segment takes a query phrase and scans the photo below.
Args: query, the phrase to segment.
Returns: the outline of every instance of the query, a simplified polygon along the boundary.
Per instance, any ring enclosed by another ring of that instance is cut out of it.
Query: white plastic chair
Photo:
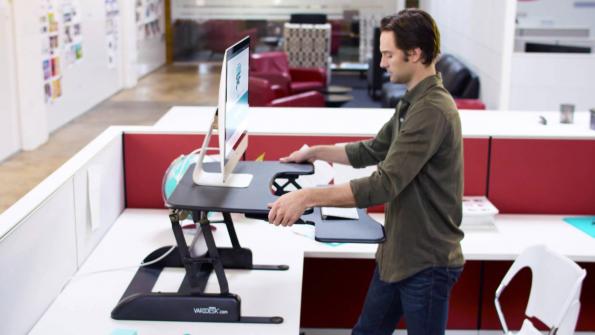
[[[535,317],[549,327],[549,333],[558,335],[573,334],[577,321],[580,308],[580,293],[583,281],[587,272],[568,258],[558,254],[543,245],[537,245],[525,249],[517,258],[511,266],[496,291],[495,300],[495,306],[503,329],[506,334],[512,334],[508,328],[499,302],[499,298],[502,292],[518,272],[525,267],[530,267],[532,274],[532,280],[530,294],[525,313],[527,317]],[[528,319],[525,319],[520,330],[517,334],[541,334]]]

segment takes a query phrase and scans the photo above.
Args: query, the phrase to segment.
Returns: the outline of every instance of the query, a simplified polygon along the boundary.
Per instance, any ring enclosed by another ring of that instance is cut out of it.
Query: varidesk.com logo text
[[[229,311],[212,306],[208,307],[197,307],[193,308],[195,314],[206,314],[211,315],[215,314],[220,315],[226,315],[230,312]]]

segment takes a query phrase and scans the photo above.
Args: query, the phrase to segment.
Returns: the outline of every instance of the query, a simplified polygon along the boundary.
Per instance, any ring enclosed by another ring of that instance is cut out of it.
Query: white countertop
[[[242,314],[248,316],[283,316],[284,322],[278,325],[262,324],[174,322],[121,321],[110,319],[111,310],[115,307],[135,273],[136,268],[88,275],[82,274],[100,270],[118,268],[137,264],[152,251],[160,247],[176,244],[166,210],[143,210],[127,209],[117,221],[86,262],[34,327],[30,334],[108,334],[117,329],[132,329],[143,335],[156,334],[255,334],[297,334],[299,327],[303,256],[300,247],[289,230],[282,231],[260,221],[243,219],[241,224],[235,225],[240,244],[252,249],[254,264],[289,264],[289,271],[270,271],[226,270],[230,292],[240,295]],[[156,291],[176,291],[185,273],[180,269],[166,269],[156,284]],[[219,246],[230,246],[224,224],[216,224],[218,230],[213,233]],[[206,289],[207,294],[218,292],[218,285],[215,276],[211,276]],[[192,236],[186,236],[189,243]]]
[[[248,125],[249,132],[255,134],[287,135],[334,136],[373,136],[394,113],[394,109],[342,108],[275,108],[257,107],[250,110]],[[460,110],[462,131],[465,138],[532,138],[555,139],[595,139],[595,131],[589,128],[590,114],[586,111],[575,111],[573,124],[559,124],[559,113],[555,111],[534,112],[530,111],[490,111]],[[154,129],[162,131],[191,132],[206,132],[215,107],[174,107],[155,124]],[[547,119],[547,125],[539,124],[540,115]]]
[[[157,247],[175,244],[166,210],[126,209],[83,266],[32,330],[31,334],[77,334],[88,332],[108,334],[117,329],[135,329],[141,334],[178,334],[191,333],[214,334],[297,334],[299,330],[303,261],[303,257],[324,258],[374,258],[376,244],[335,244],[314,242],[312,226],[295,226],[291,228],[275,227],[261,221],[247,219],[240,215],[233,215],[240,244],[252,250],[255,264],[289,264],[289,271],[226,270],[230,292],[240,295],[242,302],[242,314],[253,316],[283,316],[284,322],[278,325],[215,323],[122,321],[110,319],[110,313],[120,298],[137,269],[129,269],[88,275],[84,273],[136,264]],[[497,215],[493,229],[467,229],[462,245],[466,260],[513,260],[524,248],[536,244],[546,244],[552,249],[576,261],[595,262],[595,244],[593,238],[563,222],[562,216],[528,215]],[[184,274],[183,270],[165,270],[156,286],[159,291],[176,291]],[[223,224],[216,224],[217,228],[214,235],[218,245],[225,246],[230,244]],[[215,276],[211,276],[206,292],[218,292]],[[375,219],[382,221],[382,214],[372,214]]]

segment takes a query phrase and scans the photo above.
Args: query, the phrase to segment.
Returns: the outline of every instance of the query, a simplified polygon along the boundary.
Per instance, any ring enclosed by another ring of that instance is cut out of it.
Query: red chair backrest
[[[257,53],[251,54],[250,65],[250,71],[257,73],[278,73],[285,74],[289,76],[289,62],[286,53],[282,51],[276,51],[272,52]]]
[[[455,101],[457,108],[460,109],[482,110],[485,110],[486,108],[485,104],[480,100],[478,99],[464,99],[456,98]]]
[[[255,77],[249,76],[249,106],[260,107],[267,106],[269,102],[271,102],[275,98],[275,94],[271,88],[270,84],[267,80]]]

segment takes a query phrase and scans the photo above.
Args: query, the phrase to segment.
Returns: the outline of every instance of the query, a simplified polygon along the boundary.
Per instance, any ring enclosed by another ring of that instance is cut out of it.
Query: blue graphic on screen
[[[235,143],[246,129],[246,118],[248,110],[248,72],[249,52],[248,48],[242,51],[227,60],[227,68],[229,69],[227,73],[227,91],[225,113],[225,157],[227,157]]]

